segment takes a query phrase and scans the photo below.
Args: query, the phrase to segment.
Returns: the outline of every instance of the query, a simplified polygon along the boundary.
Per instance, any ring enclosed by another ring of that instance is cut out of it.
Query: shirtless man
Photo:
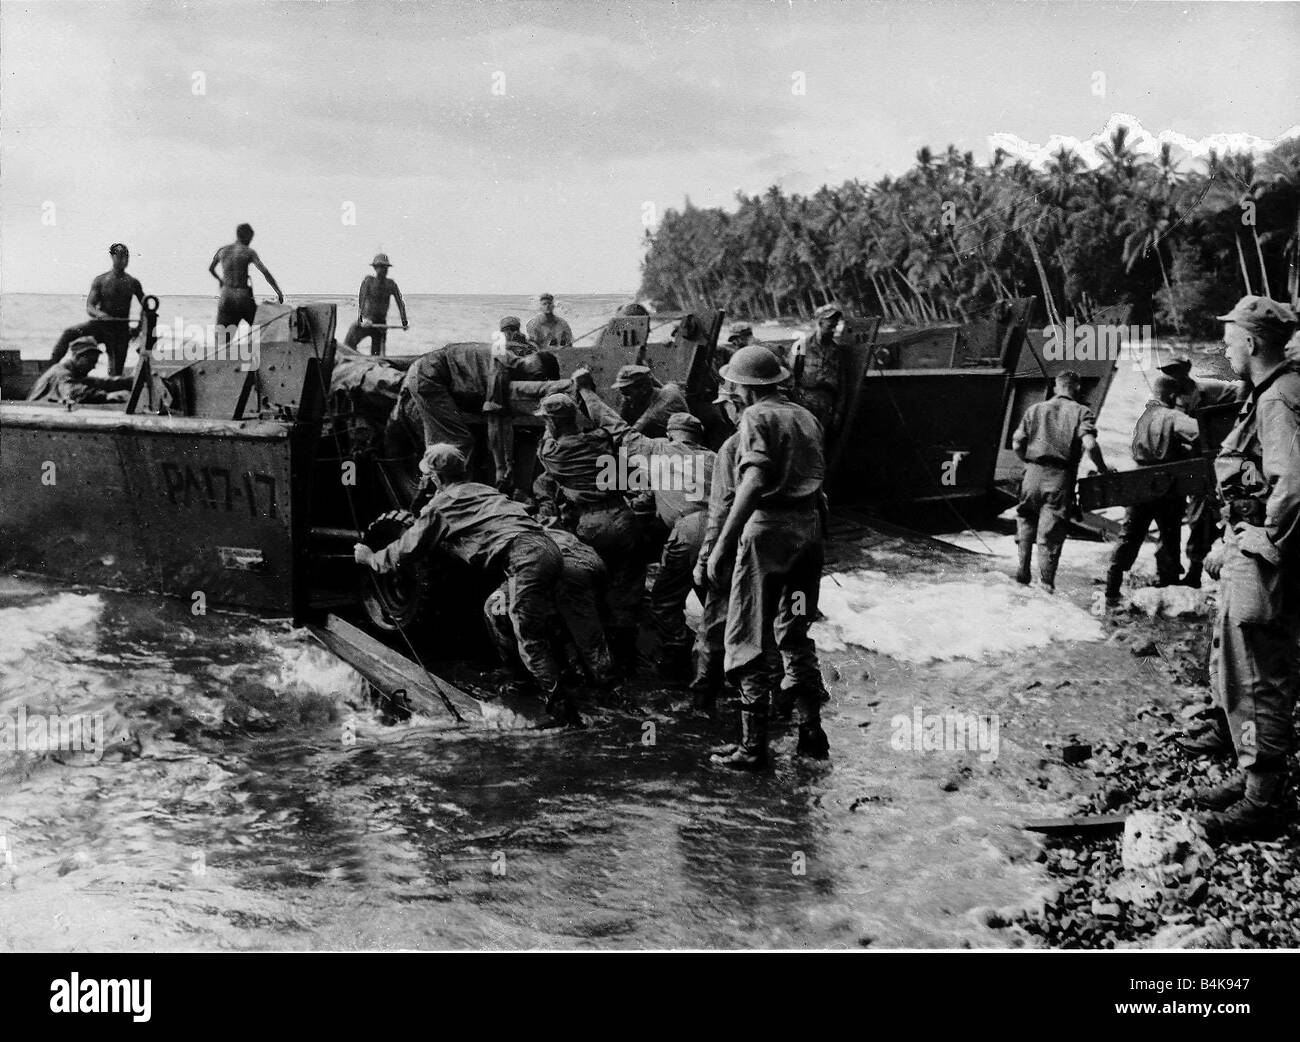
[[[364,338],[371,338],[371,356],[384,356],[387,331],[387,317],[390,299],[395,300],[399,311],[403,331],[409,328],[404,300],[396,283],[387,277],[390,261],[386,254],[381,253],[376,255],[372,263],[375,275],[365,277],[360,288],[358,298],[358,319],[350,328],[345,338],[345,344],[355,349]]]
[[[250,245],[255,231],[247,223],[237,226],[237,242],[218,249],[208,270],[218,282],[220,291],[216,322],[219,339],[222,335],[233,336],[241,319],[253,326],[257,307],[247,272],[250,264],[260,271],[276,294],[279,303],[283,303],[284,297],[273,276]],[[222,274],[216,272],[219,264]]]
[[[55,365],[62,360],[72,342],[82,337],[92,337],[107,348],[110,377],[122,374],[130,340],[139,333],[139,326],[130,325],[130,310],[132,297],[142,302],[144,295],[140,281],[126,273],[130,255],[125,244],[115,243],[109,249],[113,269],[97,276],[92,282],[86,302],[86,311],[91,320],[63,331],[51,354],[50,364]]]

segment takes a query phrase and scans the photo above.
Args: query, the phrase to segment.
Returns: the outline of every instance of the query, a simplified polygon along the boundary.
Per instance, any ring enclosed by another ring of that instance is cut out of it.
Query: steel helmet
[[[378,253],[374,258],[371,266],[376,267],[380,266],[391,267],[391,263],[388,257],[385,253]]]
[[[788,379],[791,374],[771,350],[761,345],[751,345],[735,350],[730,360],[720,371],[720,376],[725,380],[744,386],[762,386],[778,384]]]

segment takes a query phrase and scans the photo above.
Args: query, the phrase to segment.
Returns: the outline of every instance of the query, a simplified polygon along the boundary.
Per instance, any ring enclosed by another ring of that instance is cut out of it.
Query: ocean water
[[[489,340],[502,317],[512,314],[525,322],[538,311],[535,294],[512,295],[413,295],[405,298],[411,330],[391,329],[388,338],[388,354],[417,354],[447,342]],[[22,358],[46,359],[63,329],[87,320],[82,295],[0,293],[0,348],[20,350]],[[618,306],[629,301],[627,296],[606,294],[557,297],[556,312],[570,323],[576,338],[602,327]],[[216,296],[176,296],[160,298],[159,325],[170,328],[178,319],[184,324],[208,325],[216,320]],[[357,316],[356,295],[286,296],[286,303],[328,302],[338,304],[339,340]],[[389,321],[396,324],[400,319],[395,304],[390,306]],[[275,297],[258,295],[258,301]],[[127,362],[133,364],[134,350]]]

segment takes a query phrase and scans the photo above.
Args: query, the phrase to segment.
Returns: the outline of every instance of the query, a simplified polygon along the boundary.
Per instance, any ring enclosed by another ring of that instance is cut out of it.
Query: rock
[[[841,678],[841,674],[839,669],[833,665],[829,665],[825,671],[826,679],[832,682],[838,682]]]
[[[1067,765],[1076,765],[1084,762],[1092,756],[1092,745],[1084,743],[1077,743],[1062,747],[1062,761]]]
[[[954,792],[959,791],[960,785],[960,780],[958,776],[952,775],[943,781],[940,786],[941,791],[948,792]]]
[[[1182,900],[1187,904],[1193,907],[1201,903],[1208,894],[1209,886],[1208,880],[1202,877],[1194,877],[1183,890]]]
[[[1145,903],[1167,888],[1209,869],[1213,863],[1214,853],[1206,841],[1205,831],[1194,819],[1182,813],[1141,810],[1133,813],[1126,820],[1121,855],[1125,879],[1140,884],[1151,884],[1148,888],[1140,885],[1134,889],[1134,902]]]
[[[1150,657],[1159,655],[1159,650],[1154,640],[1147,640],[1130,648],[1131,654],[1137,657]]]
[[[1163,927],[1147,943],[1146,947],[1153,949],[1210,949],[1225,948],[1229,946],[1229,936],[1226,926],[1216,922],[1199,927],[1189,923],[1175,924]]]
[[[1129,803],[1132,798],[1132,793],[1122,788],[1117,787],[1113,787],[1106,790],[1104,797],[1104,805],[1107,810],[1115,810]]]
[[[1061,681],[1055,685],[1055,689],[1060,690],[1067,687],[1071,686],[1071,681],[1067,679]]]
[[[1026,685],[1026,690],[1031,690],[1042,686],[1042,681],[1036,679]]]
[[[1118,903],[1112,902],[1103,902],[1094,898],[1091,905],[1093,915],[1099,918],[1110,919],[1119,919],[1121,915],[1121,907]]]

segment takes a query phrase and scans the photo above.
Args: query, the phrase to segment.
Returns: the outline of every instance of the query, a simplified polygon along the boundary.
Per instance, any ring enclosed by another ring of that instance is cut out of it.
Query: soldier
[[[563,566],[555,594],[555,608],[589,678],[599,687],[607,691],[615,688],[616,676],[600,618],[600,606],[606,580],[606,569],[596,551],[571,533],[559,528],[548,527],[543,530],[561,550]],[[509,615],[509,585],[506,581],[487,599],[484,610],[490,632],[502,658],[507,664],[522,666],[518,658],[518,644]]]
[[[1289,306],[1260,296],[1246,296],[1221,320],[1225,322],[1224,339],[1229,366],[1250,385],[1235,425],[1223,442],[1214,466],[1226,526],[1222,540],[1207,560],[1207,570],[1222,581],[1212,644],[1211,683],[1215,701],[1229,725],[1216,736],[1231,743],[1243,774],[1224,786],[1197,791],[1197,804],[1211,811],[1204,824],[1215,839],[1235,840],[1276,835],[1285,825],[1283,812],[1287,756],[1293,745],[1292,722],[1300,664],[1300,375],[1288,362],[1284,348],[1297,323],[1295,313]]]
[[[572,330],[568,322],[554,313],[554,296],[547,291],[539,296],[540,313],[531,318],[527,325],[527,338],[542,348],[566,347],[572,346],[573,340]]]
[[[652,438],[665,437],[667,418],[674,413],[689,411],[685,396],[677,383],[660,384],[653,377],[648,367],[639,365],[626,365],[621,367],[611,388],[620,394],[619,416],[637,432]]]
[[[843,382],[843,360],[834,334],[842,317],[841,309],[833,305],[824,305],[814,312],[817,328],[795,340],[791,345],[777,352],[779,359],[791,370],[790,398],[812,412],[822,426],[825,439],[831,437],[839,427],[838,413]]]
[[[144,295],[141,282],[125,272],[131,256],[125,244],[115,243],[109,247],[112,266],[110,271],[98,275],[92,282],[86,301],[85,309],[91,321],[65,329],[53,349],[50,358],[51,366],[61,361],[72,343],[88,336],[107,347],[109,359],[109,376],[116,377],[123,373],[130,340],[139,333],[139,326],[132,327],[130,323],[131,299],[135,298],[143,304]]]
[[[436,444],[428,448],[421,460],[421,470],[437,489],[414,524],[404,535],[381,550],[373,551],[360,542],[354,545],[355,560],[381,574],[395,570],[414,555],[428,553],[440,547],[475,568],[504,571],[509,595],[508,613],[522,661],[541,690],[547,710],[555,724],[579,726],[583,723],[569,694],[560,686],[559,671],[550,646],[547,624],[563,568],[563,555],[541,526],[520,505],[489,486],[466,480],[466,457],[452,444]]]
[[[250,225],[244,223],[237,226],[235,243],[224,246],[217,251],[208,270],[218,282],[220,292],[216,322],[219,345],[233,337],[241,320],[252,326],[255,320],[256,304],[248,274],[249,265],[255,267],[263,274],[281,304],[284,298],[274,278],[250,245],[255,232]],[[221,275],[216,273],[220,265]]]
[[[734,557],[725,638],[725,670],[739,680],[742,701],[740,743],[714,751],[712,762],[734,769],[757,770],[766,766],[768,709],[784,653],[799,722],[798,754],[821,759],[828,758],[828,743],[820,721],[821,677],[815,646],[807,631],[816,614],[824,545],[824,459],[820,426],[809,411],[782,396],[777,386],[791,374],[766,347],[752,345],[738,350],[722,372],[723,378],[738,385],[745,404],[737,434],[736,459],[737,482],[733,502],[707,560],[708,583],[721,584],[728,561]]]
[[[1016,580],[1024,585],[1029,583],[1033,547],[1036,539],[1040,550],[1039,575],[1044,588],[1054,593],[1056,572],[1074,504],[1074,492],[1077,470],[1082,455],[1085,451],[1100,473],[1109,472],[1096,437],[1096,418],[1091,409],[1076,400],[1079,393],[1079,376],[1068,369],[1055,377],[1055,395],[1050,400],[1029,406],[1013,438],[1013,450],[1026,465],[1021,481],[1017,522],[1019,565]]]
[[[100,350],[94,336],[85,336],[72,341],[61,360],[46,370],[37,380],[28,395],[28,401],[49,401],[67,404],[99,404],[126,401],[134,378],[126,376],[94,377],[89,376],[97,364]]]
[[[612,475],[616,470],[617,449],[609,433],[602,429],[580,431],[577,422],[577,405],[569,394],[555,393],[543,398],[538,414],[546,421],[546,432],[538,452],[538,461],[555,487],[557,504],[568,528],[598,552],[608,571],[607,595],[609,645],[617,665],[626,677],[635,672],[640,611],[645,592],[645,562],[640,552],[637,520]]]
[[[1154,499],[1129,506],[1106,578],[1105,596],[1108,603],[1118,603],[1124,574],[1133,566],[1152,522],[1157,524],[1159,542],[1156,553],[1157,575],[1156,586],[1176,585],[1181,571],[1180,559],[1181,531],[1186,497],[1174,491]],[[1153,395],[1137,423],[1132,443],[1132,457],[1139,466],[1148,466],[1188,459],[1194,454],[1199,434],[1197,422],[1174,407],[1178,390],[1177,381],[1167,375],[1155,380]]]
[[[724,641],[734,561],[723,561],[716,581],[709,580],[706,565],[733,503],[736,480],[736,456],[739,439],[736,431],[745,404],[735,385],[724,381],[714,402],[732,426],[733,432],[719,447],[712,474],[704,534],[697,557],[694,575],[695,586],[704,590],[702,617],[695,644],[696,672],[691,684],[693,708],[712,715],[724,683]]]
[[[1176,407],[1194,420],[1197,409],[1239,400],[1245,393],[1243,382],[1191,376],[1191,359],[1185,354],[1176,354],[1159,369],[1177,382]],[[1186,549],[1188,569],[1180,584],[1200,589],[1204,559],[1218,536],[1219,520],[1217,507],[1212,496],[1196,494],[1188,497],[1185,519],[1188,526]]]
[[[692,635],[685,622],[685,605],[692,587],[692,572],[704,534],[705,508],[716,455],[704,445],[704,425],[688,411],[670,415],[665,438],[651,438],[630,428],[597,394],[589,371],[580,368],[572,377],[592,419],[609,434],[628,461],[629,478],[634,467],[648,473],[657,517],[668,533],[659,561],[660,568],[650,593],[650,611],[660,638],[661,671],[674,679],[689,676]]]
[[[380,253],[374,257],[372,264],[375,274],[364,278],[359,289],[358,300],[358,319],[350,328],[345,338],[346,345],[355,349],[363,339],[370,337],[372,356],[383,356],[385,352],[387,331],[387,319],[390,300],[396,300],[403,330],[409,329],[404,300],[398,285],[387,277],[391,264],[386,254]]]
[[[499,323],[499,331],[502,344],[510,354],[516,357],[524,357],[538,353],[538,344],[532,340],[531,336],[525,336],[521,331],[521,323],[518,317],[509,315],[503,317]]]

